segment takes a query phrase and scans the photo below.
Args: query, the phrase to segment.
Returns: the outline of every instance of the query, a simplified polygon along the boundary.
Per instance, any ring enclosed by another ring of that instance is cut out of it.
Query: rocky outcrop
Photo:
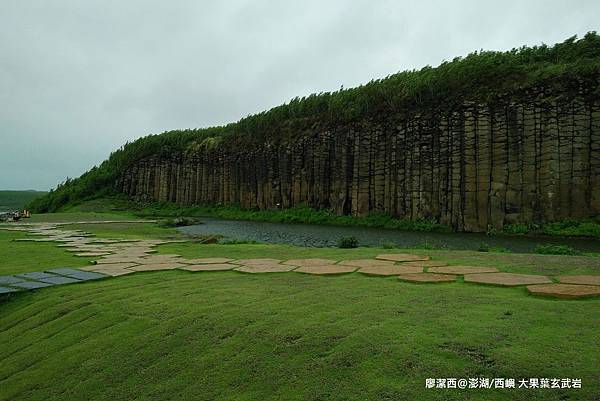
[[[419,107],[414,111],[402,111],[372,116],[349,123],[321,123],[285,141],[272,134],[265,142],[248,145],[223,144],[182,154],[156,155],[137,162],[124,171],[117,184],[119,190],[142,201],[168,201],[184,204],[210,203],[219,204],[237,204],[249,208],[287,208],[304,203],[316,208],[329,209],[336,213],[363,216],[371,212],[387,213],[400,218],[433,219],[462,231],[483,231],[515,223],[585,217],[600,213],[600,106],[596,88],[581,84],[574,87],[545,87],[531,88],[489,100],[464,100],[457,104]]]

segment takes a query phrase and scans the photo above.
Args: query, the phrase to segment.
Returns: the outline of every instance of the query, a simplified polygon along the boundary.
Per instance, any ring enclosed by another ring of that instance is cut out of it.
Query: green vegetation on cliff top
[[[500,100],[508,94],[519,93],[527,95],[527,91],[540,86],[558,86],[568,91],[577,91],[583,81],[590,80],[596,83],[588,86],[595,89],[600,72],[600,36],[591,31],[580,39],[574,37],[550,47],[545,45],[517,48],[507,52],[487,51],[474,52],[463,58],[459,57],[433,68],[428,66],[418,70],[400,72],[355,88],[317,94],[293,99],[288,103],[242,119],[238,122],[218,127],[172,131],[141,138],[113,152],[107,160],[76,179],[68,179],[47,195],[32,202],[30,206],[36,212],[57,211],[63,206],[83,199],[110,194],[121,171],[134,162],[152,155],[182,153],[205,147],[218,147],[224,142],[232,144],[241,143],[250,146],[266,142],[277,142],[302,133],[316,126],[328,127],[333,125],[348,124],[358,120],[384,114],[409,115],[423,109],[442,110],[465,101],[487,101]],[[586,96],[600,96],[597,92]]]

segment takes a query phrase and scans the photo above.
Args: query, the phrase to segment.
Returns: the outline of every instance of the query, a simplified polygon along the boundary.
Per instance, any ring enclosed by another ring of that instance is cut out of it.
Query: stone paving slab
[[[111,253],[109,252],[88,252],[84,253],[76,253],[75,256],[82,257],[92,257],[110,255]]]
[[[296,272],[311,274],[322,275],[337,274],[352,273],[358,268],[354,266],[338,265],[324,265],[322,266],[302,266],[294,270]]]
[[[562,283],[572,284],[593,285],[600,286],[600,275],[563,275],[556,278]]]
[[[103,269],[109,270],[112,269],[125,269],[133,267],[138,265],[137,263],[133,263],[129,262],[127,263],[116,263],[104,264],[100,264],[89,266],[82,267],[79,269],[84,270],[91,271]]]
[[[91,270],[94,272],[103,274],[114,277],[132,273],[134,273],[134,271],[133,270],[125,269],[99,269],[95,270]]]
[[[412,274],[403,274],[398,276],[398,279],[404,281],[423,283],[454,282],[458,276],[454,275],[445,274],[425,273],[414,273]]]
[[[90,272],[82,271],[80,272],[75,274],[71,274],[67,277],[78,279],[83,281],[94,280],[103,278],[107,277],[106,275],[95,272]]]
[[[391,266],[376,266],[364,267],[359,270],[359,273],[368,274],[366,275],[388,276],[397,275],[411,273],[423,273],[423,267],[415,266],[393,265]]]
[[[0,286],[0,294],[4,294],[13,292],[17,292],[18,290],[14,288],[4,287]]]
[[[56,268],[54,269],[46,270],[47,273],[62,275],[67,275],[79,273],[81,270],[69,268]]]
[[[234,259],[226,258],[215,257],[211,258],[206,258],[186,259],[182,259],[181,262],[193,265],[206,264],[224,264],[229,263],[234,261]]]
[[[375,259],[382,260],[388,260],[398,262],[424,261],[429,260],[429,256],[421,256],[413,254],[396,253],[394,254],[383,254],[377,255]]]
[[[128,269],[136,271],[151,271],[166,270],[170,270],[183,267],[188,265],[178,263],[154,263],[150,264],[146,264],[135,266]]]
[[[533,285],[527,286],[527,289],[531,294],[552,297],[569,299],[587,297],[596,296],[600,296],[600,286],[571,284],[543,284],[539,285]]]
[[[137,257],[118,257],[112,258],[103,258],[95,261],[97,265],[106,264],[127,263],[133,263],[138,264],[142,263],[142,262],[141,258]]]
[[[241,259],[236,261],[237,264],[242,265],[250,266],[251,265],[255,266],[260,265],[264,265],[266,264],[271,265],[276,264],[280,264],[282,261],[278,259],[266,258],[257,258],[255,259]]]
[[[490,267],[465,266],[464,266],[444,266],[440,267],[430,267],[427,272],[436,273],[442,273],[464,275],[464,274],[485,273],[492,273],[499,272],[498,269]]]
[[[465,282],[506,286],[512,286],[536,284],[542,284],[553,283],[548,277],[540,275],[515,274],[513,273],[478,273],[476,274],[468,274],[464,276]]]
[[[288,272],[293,270],[297,267],[295,266],[279,264],[266,264],[262,265],[243,265],[235,268],[234,270],[241,272],[248,273],[267,273]]]
[[[295,259],[284,261],[283,264],[288,265],[300,267],[303,266],[320,266],[334,264],[336,263],[336,260],[329,259],[313,258],[308,258],[306,259]]]
[[[19,288],[24,289],[34,289],[48,287],[53,286],[54,284],[36,281],[25,281],[23,282],[11,284],[11,287]]]
[[[447,266],[447,262],[431,260],[428,260],[424,261],[416,261],[402,262],[402,265],[406,265],[424,267],[438,267]]]
[[[395,262],[391,261],[384,260],[364,259],[359,259],[355,260],[343,260],[338,263],[340,265],[347,266],[351,266],[359,268],[370,267],[376,267],[393,266]]]
[[[186,265],[178,269],[192,271],[220,271],[231,270],[239,266],[234,264],[226,263],[213,263],[209,264]]]
[[[23,278],[11,276],[10,275],[8,276],[0,276],[0,284],[10,284],[25,281]]]
[[[40,279],[45,278],[55,277],[56,275],[50,273],[42,272],[29,272],[31,273],[26,273],[16,274],[13,276],[25,279],[36,280]]]
[[[46,278],[38,280],[45,283],[56,284],[56,285],[63,284],[67,284],[74,283],[82,281],[74,278],[61,276],[57,276],[55,277]]]

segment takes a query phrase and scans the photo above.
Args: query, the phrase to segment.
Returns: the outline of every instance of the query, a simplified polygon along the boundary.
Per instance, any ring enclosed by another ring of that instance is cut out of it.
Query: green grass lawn
[[[139,273],[95,282],[60,286],[0,298],[0,400],[383,400],[597,400],[600,396],[600,330],[600,299],[558,300],[529,296],[524,288],[505,288],[464,283],[436,284],[410,284],[391,278],[369,277],[357,273],[328,277],[288,273],[252,275],[235,272],[189,272],[177,270]],[[161,245],[158,253],[177,253],[187,258],[225,256],[236,258],[319,258],[346,259],[370,258],[380,253],[413,252],[454,264],[493,266],[503,271],[538,274],[600,274],[600,257],[562,256],[466,251],[365,248],[347,249],[258,244],[203,244],[187,242]],[[27,234],[0,230],[0,275],[89,264],[89,259],[76,257],[53,243],[14,242]],[[426,377],[582,378],[583,389],[425,390]],[[148,223],[69,224],[102,237],[177,238],[175,230]],[[127,216],[80,213],[42,216],[49,221],[111,220]]]
[[[57,247],[58,243],[52,242],[17,242],[13,239],[22,238],[28,238],[25,233],[0,230],[0,275],[37,271],[41,271],[61,267],[77,267],[91,264],[89,258],[78,257],[67,251],[63,248]]]
[[[419,285],[399,282],[392,278],[375,278],[356,275],[320,277],[298,274],[247,275],[234,272],[196,273],[172,271],[137,274],[93,283],[70,285],[19,295],[0,304],[0,400],[424,400],[594,400],[600,396],[598,362],[600,358],[598,323],[600,304],[597,300],[564,301],[522,296],[520,290],[459,284]],[[574,377],[583,379],[582,390],[425,390],[424,384],[427,377],[481,377]]]

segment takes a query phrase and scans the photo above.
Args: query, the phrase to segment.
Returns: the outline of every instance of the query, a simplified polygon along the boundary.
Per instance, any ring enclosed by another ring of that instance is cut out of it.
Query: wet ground
[[[469,250],[476,250],[484,244],[490,247],[505,248],[515,252],[531,252],[537,245],[546,244],[567,245],[578,250],[586,252],[600,252],[600,241],[595,239],[536,236],[507,236],[499,235],[491,236],[479,233],[438,233],[403,231],[385,229],[344,226],[337,226],[239,221],[210,218],[202,218],[202,224],[178,228],[182,233],[203,235],[216,234],[222,235],[231,240],[247,240],[267,243],[286,244],[315,247],[325,247],[336,246],[341,237],[355,236],[361,246],[373,246],[392,245],[403,248],[420,247],[426,247]]]

